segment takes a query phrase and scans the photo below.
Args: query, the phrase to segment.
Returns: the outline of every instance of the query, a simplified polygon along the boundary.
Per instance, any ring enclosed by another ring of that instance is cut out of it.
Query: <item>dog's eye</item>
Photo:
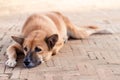
[[[35,48],[35,52],[40,52],[42,50],[40,48],[36,47]]]
[[[24,47],[24,50],[27,51],[28,50],[27,47]]]

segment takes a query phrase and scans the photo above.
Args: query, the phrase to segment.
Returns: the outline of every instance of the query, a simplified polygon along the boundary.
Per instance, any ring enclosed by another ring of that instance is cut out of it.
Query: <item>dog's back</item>
[[[57,34],[61,37],[66,37],[67,36],[67,32],[66,25],[62,17],[62,15],[61,17],[58,13],[54,12],[52,12],[43,14],[42,13],[40,14],[34,14],[29,17],[25,23],[22,29],[22,36],[28,36],[32,31],[37,30],[41,30],[46,32],[48,36],[53,34]]]

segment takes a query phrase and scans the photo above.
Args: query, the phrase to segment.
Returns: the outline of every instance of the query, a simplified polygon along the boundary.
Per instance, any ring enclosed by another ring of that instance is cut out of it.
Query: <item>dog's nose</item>
[[[29,59],[25,59],[23,62],[25,66],[28,66],[31,62],[31,60]]]
[[[30,68],[31,68],[37,65],[41,64],[41,61],[37,61],[36,63],[33,63],[33,61],[29,59],[26,58],[26,60],[25,58],[23,62],[25,67]]]
[[[35,66],[35,64],[29,59],[25,59],[23,62],[25,67],[30,68]]]
[[[24,59],[24,63],[27,67],[29,65],[31,61],[27,59],[25,61]]]

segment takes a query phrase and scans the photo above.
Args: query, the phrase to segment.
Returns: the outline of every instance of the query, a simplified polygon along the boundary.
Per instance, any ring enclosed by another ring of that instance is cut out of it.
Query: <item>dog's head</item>
[[[45,32],[41,31],[35,31],[31,33],[26,37],[24,38],[12,36],[12,39],[21,45],[25,55],[25,57],[23,61],[24,65],[29,68],[30,68],[42,63],[43,61],[44,63],[44,59],[45,59],[52,54],[52,50],[58,40],[58,35],[56,34],[50,35],[52,36],[47,36]]]

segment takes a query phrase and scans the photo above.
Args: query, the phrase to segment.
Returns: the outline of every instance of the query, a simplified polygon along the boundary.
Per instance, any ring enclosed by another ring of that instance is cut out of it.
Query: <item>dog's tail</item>
[[[85,27],[82,27],[86,29],[85,30],[89,32],[90,31],[91,32],[90,35],[93,34],[112,34],[113,32],[107,29],[96,26],[89,26]]]
[[[71,26],[67,26],[68,34],[70,37],[80,39],[88,38],[90,35],[95,34],[112,34],[112,32],[106,29],[101,28],[96,26],[89,26],[81,27]]]
[[[73,38],[80,39],[86,38],[93,34],[97,33],[98,34],[102,34],[100,33],[105,34],[111,34],[112,32],[105,29],[99,28],[101,27],[93,26],[79,27],[77,27],[73,24],[72,23],[67,17],[58,12],[54,12],[58,15],[61,16],[65,23],[67,28],[67,32],[68,36]]]
[[[72,24],[68,18],[64,16],[63,15],[63,19],[67,27],[68,36],[73,38],[80,39],[88,38],[90,35],[95,34],[111,34],[112,32],[108,30],[100,28],[101,27],[93,26],[79,27],[77,27],[73,24]]]

